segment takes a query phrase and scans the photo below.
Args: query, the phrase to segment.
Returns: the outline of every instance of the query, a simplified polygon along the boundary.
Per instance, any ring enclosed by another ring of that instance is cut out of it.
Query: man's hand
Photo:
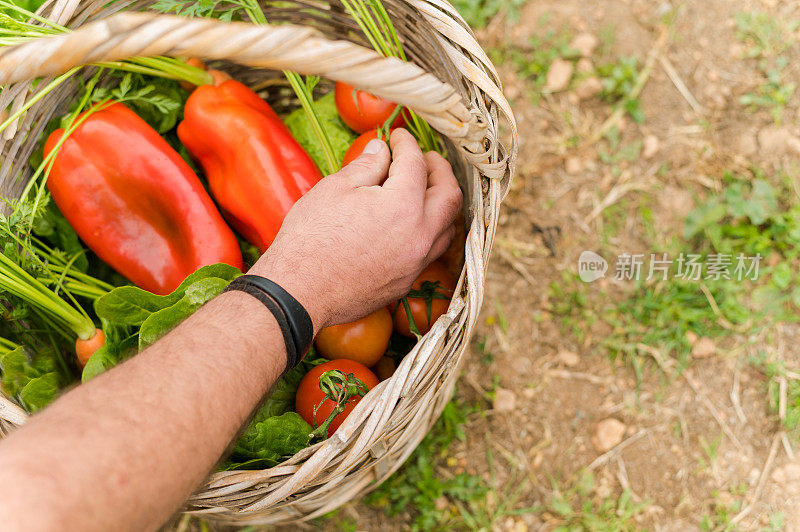
[[[339,172],[322,180],[295,205],[286,218],[273,244],[250,272],[270,278],[281,285],[302,303],[311,314],[316,331],[325,326],[352,321],[404,295],[424,267],[444,252],[455,234],[453,222],[461,207],[462,195],[449,163],[435,151],[423,154],[414,138],[405,129],[396,129],[390,138],[391,154],[386,143],[376,140],[370,142],[361,156]]]

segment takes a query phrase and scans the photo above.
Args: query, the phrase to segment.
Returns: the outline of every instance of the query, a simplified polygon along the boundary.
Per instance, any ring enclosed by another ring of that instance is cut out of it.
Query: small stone
[[[703,93],[710,107],[717,109],[721,109],[725,108],[728,102],[728,98],[731,93],[730,88],[725,85],[718,83],[708,83],[704,88]]]
[[[580,158],[573,156],[567,158],[565,162],[565,169],[568,174],[573,175],[579,174],[584,168],[584,164]]]
[[[565,89],[568,85],[571,79],[573,73],[574,67],[571,62],[561,59],[557,59],[551,64],[547,74],[544,89],[550,92],[557,92]]]
[[[585,79],[578,83],[575,89],[575,94],[582,100],[593,97],[600,93],[603,89],[603,83],[596,77],[592,76]]]
[[[584,74],[589,74],[594,72],[594,66],[591,60],[587,58],[582,58],[577,61],[576,68],[577,72]]]
[[[536,388],[526,387],[523,391],[522,393],[525,398],[529,400],[532,400],[536,395]]]
[[[786,471],[782,468],[775,468],[771,474],[771,480],[776,483],[784,483],[786,480]]]
[[[512,529],[512,532],[528,532],[529,529],[527,525],[524,521],[520,520],[516,520]]]
[[[534,469],[538,469],[541,465],[543,463],[544,455],[541,451],[538,451],[534,457],[532,462],[532,466]]]
[[[716,350],[716,346],[713,340],[707,337],[702,337],[697,341],[696,341],[692,347],[691,354],[693,358],[706,358],[712,356]]]
[[[505,89],[505,93],[506,97],[512,100],[517,98],[520,96],[521,92],[519,87],[515,85],[508,85]]]
[[[507,389],[499,388],[495,392],[495,397],[493,403],[494,410],[501,412],[509,412],[515,409],[516,401],[516,394],[512,391]]]
[[[743,56],[745,52],[745,46],[739,43],[733,43],[729,48],[729,54],[731,58],[735,59],[739,59]]]
[[[578,354],[572,351],[565,350],[558,353],[556,358],[558,362],[563,365],[569,367],[574,367],[579,364],[580,358]]]
[[[653,157],[659,151],[660,143],[659,138],[652,134],[649,134],[644,137],[642,155],[645,159],[649,159]]]
[[[626,425],[620,421],[614,418],[607,418],[598,423],[595,433],[592,438],[592,443],[598,451],[603,453],[608,451],[620,443],[622,440],[626,430]]]
[[[599,40],[593,33],[583,32],[575,36],[569,44],[569,48],[573,49],[578,51],[582,57],[589,57],[599,44]]]

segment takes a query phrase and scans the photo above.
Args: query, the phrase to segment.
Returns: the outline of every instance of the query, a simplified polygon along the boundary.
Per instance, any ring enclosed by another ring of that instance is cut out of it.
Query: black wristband
[[[266,278],[255,275],[242,275],[231,282],[224,292],[236,290],[248,293],[262,302],[275,317],[283,335],[287,354],[287,362],[286,371],[296,366],[310,346],[313,339],[313,323],[308,313],[303,306],[282,287]]]

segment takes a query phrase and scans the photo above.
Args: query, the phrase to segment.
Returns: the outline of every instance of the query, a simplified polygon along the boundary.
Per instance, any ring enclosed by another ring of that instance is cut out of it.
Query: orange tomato
[[[434,297],[430,299],[430,319],[428,319],[428,301],[419,297],[407,297],[408,302],[415,325],[421,334],[427,333],[436,320],[447,311],[455,286],[455,281],[445,265],[438,261],[433,261],[420,275],[412,285],[412,290],[421,290],[424,283],[440,283],[435,292],[445,297]],[[395,331],[407,337],[414,337],[409,324],[408,315],[403,304],[401,300],[391,305],[394,316]]]
[[[387,349],[392,330],[392,320],[391,313],[384,307],[354,322],[324,328],[318,334],[315,340],[315,344],[320,355],[330,360],[347,359],[358,362],[368,367],[374,365],[383,355]]]

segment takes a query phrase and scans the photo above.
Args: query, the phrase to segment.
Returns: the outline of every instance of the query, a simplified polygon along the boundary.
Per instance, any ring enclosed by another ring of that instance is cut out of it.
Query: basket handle
[[[468,110],[455,90],[418,66],[395,58],[384,58],[375,51],[348,41],[327,39],[315,29],[291,25],[258,25],[242,22],[227,23],[216,20],[143,13],[122,12],[80,27],[73,32],[55,36],[39,38],[0,50],[0,85],[63,73],[76,66],[104,61],[116,61],[139,56],[192,56],[208,59],[227,59],[246,66],[279,70],[290,70],[307,75],[317,75],[344,82],[414,110],[435,129],[448,137],[460,147],[479,155],[487,126]]]

